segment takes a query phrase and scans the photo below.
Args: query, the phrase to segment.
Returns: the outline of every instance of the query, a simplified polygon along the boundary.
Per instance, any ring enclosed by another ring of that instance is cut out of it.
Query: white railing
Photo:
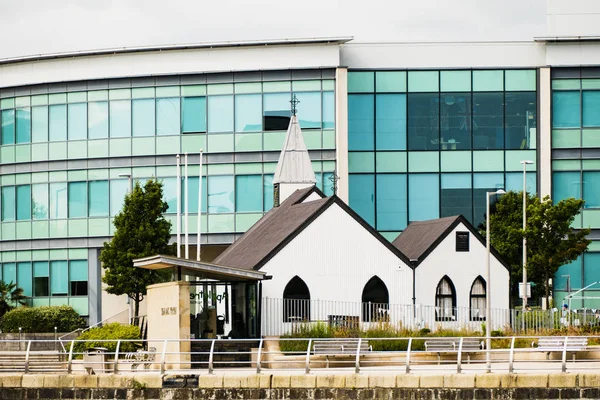
[[[486,338],[482,337],[426,337],[349,338],[307,338],[215,339],[107,340],[103,341],[104,349],[84,350],[86,341],[70,340],[67,354],[32,351],[34,340],[23,341],[25,351],[13,352],[12,358],[4,358],[0,366],[0,372],[53,373],[83,374],[90,373],[167,373],[208,374],[235,369],[241,372],[256,373],[271,371],[301,371],[307,374],[314,370],[343,370],[355,372],[372,369],[376,371],[458,373],[506,372],[515,373],[567,372],[597,370],[600,366],[600,348],[589,344],[600,342],[600,336],[519,336],[490,338],[491,345],[489,349],[485,347]],[[137,345],[148,350],[132,351]]]
[[[123,325],[129,324],[130,322],[128,316],[128,308],[117,313],[86,328],[79,328],[73,331],[59,337],[58,339],[62,348],[63,352],[66,352],[66,349],[64,345],[65,340],[74,335],[78,335],[83,333],[93,328],[97,327],[101,327],[109,323],[117,322]]]

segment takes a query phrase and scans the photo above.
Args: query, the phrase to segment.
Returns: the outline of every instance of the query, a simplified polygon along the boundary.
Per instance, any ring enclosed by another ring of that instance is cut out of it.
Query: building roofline
[[[596,42],[600,41],[600,36],[549,36],[545,37],[536,37],[533,39],[537,42],[546,43],[562,43],[585,42]]]
[[[350,36],[343,36],[339,37],[292,38],[286,39],[245,40],[237,41],[210,42],[186,44],[176,44],[166,45],[144,46],[120,47],[112,48],[89,50],[30,55],[5,58],[0,58],[0,65],[54,59],[84,57],[104,55],[111,55],[144,52],[156,52],[180,50],[209,49],[239,47],[266,46],[301,45],[302,44],[344,44],[354,39]]]

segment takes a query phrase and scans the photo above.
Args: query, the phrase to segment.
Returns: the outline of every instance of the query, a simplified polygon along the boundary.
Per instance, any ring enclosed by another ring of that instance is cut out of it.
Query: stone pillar
[[[190,290],[188,282],[178,281],[151,285],[147,287],[147,297],[148,346],[156,348],[158,354],[156,358],[158,362],[162,361],[161,356],[164,346],[164,339],[181,339],[185,341],[177,342],[173,341],[167,343],[166,353],[174,352],[178,354],[165,354],[165,369],[190,369],[190,355],[181,353],[189,353],[191,348],[189,340],[190,336]],[[152,368],[160,368],[157,363]]]

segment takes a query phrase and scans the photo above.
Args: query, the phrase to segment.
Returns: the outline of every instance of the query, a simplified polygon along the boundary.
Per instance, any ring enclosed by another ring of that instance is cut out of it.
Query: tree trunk
[[[549,283],[548,281],[549,279],[546,273],[544,276],[544,282],[545,294],[546,300],[548,303],[549,299]]]
[[[134,321],[135,319],[137,322],[139,315],[139,308],[140,298],[136,296],[135,301],[134,317]]]

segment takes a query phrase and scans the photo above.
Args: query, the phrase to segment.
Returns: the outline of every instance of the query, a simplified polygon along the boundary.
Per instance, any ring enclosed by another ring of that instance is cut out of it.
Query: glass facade
[[[522,190],[521,160],[536,160],[537,93],[536,70],[466,70],[462,71],[349,71],[348,76],[348,129],[350,205],[371,224],[388,238],[393,238],[412,221],[462,214],[476,225],[483,220],[485,209],[485,193],[500,188]],[[536,169],[534,164],[527,175],[529,192],[537,192]]]
[[[584,208],[574,223],[574,228],[590,228],[594,230],[600,229],[600,158],[598,151],[600,147],[600,121],[598,110],[600,106],[600,75],[594,68],[552,68],[552,197],[555,202],[571,197],[585,199]],[[600,241],[593,241],[588,252],[572,263],[561,267],[555,275],[555,292],[558,299],[562,298],[568,293],[567,282],[568,276],[571,291],[578,290],[600,280]],[[598,299],[573,300],[573,307],[597,307],[600,303]],[[591,297],[600,297],[600,285],[594,285],[581,294]]]

